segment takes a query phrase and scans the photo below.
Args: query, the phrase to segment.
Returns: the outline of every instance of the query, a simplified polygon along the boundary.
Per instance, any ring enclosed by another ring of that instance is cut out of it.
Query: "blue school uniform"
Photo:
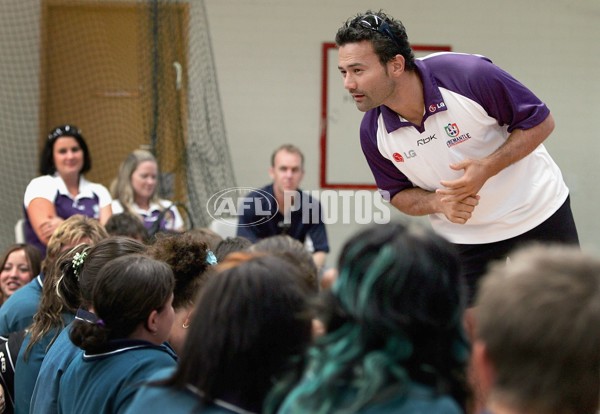
[[[31,333],[27,333],[20,349],[15,368],[15,391],[14,395],[15,405],[15,414],[29,414],[31,397],[35,386],[39,371],[48,349],[51,343],[60,332],[58,329],[52,329],[38,341],[33,345],[25,358],[25,352],[31,340]],[[69,324],[75,316],[66,312],[61,315],[65,325]]]
[[[31,399],[29,414],[55,414],[58,412],[57,405],[59,382],[64,372],[73,359],[81,353],[81,349],[71,342],[69,335],[72,325],[68,324],[61,332],[46,354],[40,368]]]
[[[41,296],[44,276],[40,274],[20,289],[13,293],[0,308],[0,336],[6,337],[11,333],[25,329],[31,325],[33,321],[33,315],[37,312]]]
[[[138,388],[153,374],[161,369],[176,366],[176,356],[171,349],[163,345],[155,345],[147,341],[135,340],[115,340],[109,342],[109,346],[106,351],[98,354],[91,354],[83,352],[76,356],[63,374],[59,384],[58,401],[58,413],[124,413]]]
[[[214,403],[203,403],[198,393],[187,389],[176,389],[172,387],[160,386],[150,384],[142,386],[125,412],[125,414],[136,414],[140,413],[149,414],[188,414],[192,413],[211,414],[253,414],[241,408],[218,400]],[[146,383],[159,382],[168,378],[173,374],[176,368],[169,368],[156,372]]]

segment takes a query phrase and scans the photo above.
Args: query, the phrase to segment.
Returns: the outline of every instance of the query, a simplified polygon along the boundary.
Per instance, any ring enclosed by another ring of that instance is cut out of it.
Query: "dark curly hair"
[[[375,12],[367,9],[367,11],[350,18],[346,22],[337,32],[335,40],[338,47],[343,46],[349,43],[357,43],[363,41],[370,41],[381,63],[385,64],[399,54],[403,56],[405,60],[405,66],[407,70],[411,71],[415,69],[414,61],[415,57],[409,42],[406,30],[402,22],[387,15],[382,10]]]
[[[207,277],[207,271],[210,267],[206,260],[208,249],[208,245],[191,234],[185,233],[162,233],[157,235],[155,242],[149,247],[148,254],[157,260],[167,263],[174,273],[175,279],[173,306],[175,310],[193,304],[196,296],[206,281]]]

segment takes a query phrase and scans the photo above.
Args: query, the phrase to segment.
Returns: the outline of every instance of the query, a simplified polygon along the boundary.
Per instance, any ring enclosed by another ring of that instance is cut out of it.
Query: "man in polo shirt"
[[[321,269],[324,265],[329,248],[326,230],[321,217],[321,206],[318,200],[303,192],[299,187],[301,181],[304,175],[304,156],[298,148],[287,143],[276,149],[272,155],[270,173],[273,183],[250,193],[245,198],[241,207],[243,213],[239,216],[237,235],[248,239],[253,242],[268,237],[281,234],[286,234],[304,243],[309,235],[314,250],[313,257],[317,268]]]
[[[578,244],[578,237],[569,202],[569,192],[559,169],[542,144],[554,129],[554,120],[547,107],[527,88],[483,56],[454,53],[439,53],[415,60],[403,23],[383,13],[368,11],[348,20],[337,32],[336,41],[339,48],[339,67],[344,83],[360,111],[365,112],[360,131],[362,149],[382,195],[403,213],[417,216],[428,215],[434,230],[455,244],[460,254],[471,303],[478,280],[491,260],[504,258],[519,244],[535,240]]]

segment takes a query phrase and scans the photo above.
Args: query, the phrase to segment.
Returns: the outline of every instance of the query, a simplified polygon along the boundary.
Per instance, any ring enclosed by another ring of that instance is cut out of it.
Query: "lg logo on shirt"
[[[397,152],[393,153],[393,157],[396,162],[404,162],[406,157],[406,159],[408,159],[416,157],[417,153],[413,150],[411,150],[407,152],[402,153],[404,154],[404,156]]]

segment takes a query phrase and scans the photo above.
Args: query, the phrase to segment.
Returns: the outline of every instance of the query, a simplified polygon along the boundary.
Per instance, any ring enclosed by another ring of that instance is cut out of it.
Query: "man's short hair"
[[[484,344],[495,374],[491,395],[518,409],[535,412],[559,413],[595,413],[598,408],[600,389],[600,260],[585,254],[575,247],[535,245],[521,250],[512,257],[510,263],[496,264],[484,279],[477,298],[475,337]]]
[[[285,151],[290,153],[299,155],[301,159],[301,163],[302,169],[304,166],[304,156],[302,152],[299,148],[292,144],[284,144],[279,147],[272,153],[271,158],[271,166],[274,167],[275,165],[275,159],[277,154],[282,151]]]

